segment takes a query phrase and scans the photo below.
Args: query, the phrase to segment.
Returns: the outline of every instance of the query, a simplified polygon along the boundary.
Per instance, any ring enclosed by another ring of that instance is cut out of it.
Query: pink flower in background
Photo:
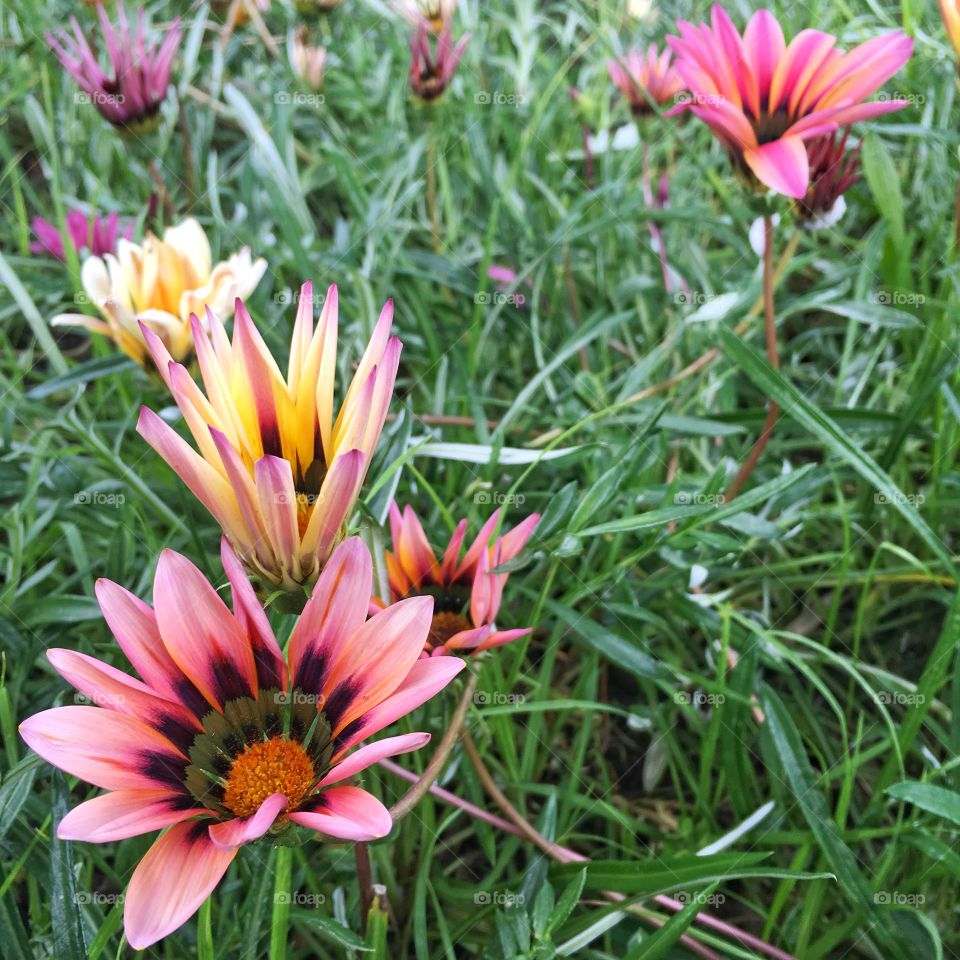
[[[862,103],[898,71],[912,55],[913,40],[898,30],[878,36],[847,52],[836,48],[836,37],[818,30],[804,29],[787,44],[778,22],[767,9],[754,13],[741,37],[722,6],[714,5],[710,25],[678,22],[680,37],[666,38],[677,55],[675,66],[691,94],[669,112],[673,114],[687,109],[707,124],[728,151],[736,167],[756,184],[797,199],[805,197],[811,177],[805,142],[847,125],[904,107],[907,101],[891,99]]]
[[[87,251],[94,256],[116,253],[118,238],[131,239],[134,223],[129,223],[121,232],[119,216],[115,211],[103,218],[95,212],[88,216],[77,209],[66,213],[65,223],[68,234],[77,252]],[[33,231],[37,239],[29,246],[32,252],[51,256],[61,261],[66,260],[62,236],[59,227],[39,217],[32,219]]]
[[[639,116],[654,113],[651,103],[661,107],[672,102],[675,97],[685,86],[683,79],[672,65],[673,54],[669,48],[659,54],[655,44],[650,44],[645,54],[637,49],[630,49],[624,57],[607,60],[607,67],[611,80],[626,98],[634,115]]]
[[[431,621],[432,599],[423,596],[400,602],[367,619],[373,577],[370,553],[359,538],[351,538],[337,548],[292,632],[285,656],[232,548],[223,540],[221,557],[232,595],[232,611],[191,561],[168,549],[161,554],[154,581],[154,609],[111,580],[98,580],[96,592],[104,616],[139,679],[92,657],[66,649],[47,651],[54,668],[95,705],[62,706],[33,715],[20,725],[20,733],[31,748],[56,767],[107,792],[81,803],[57,825],[59,838],[104,843],[164,830],[134,870],[124,898],[124,927],[130,946],[140,951],[183,925],[210,895],[243,845],[268,836],[278,843],[297,826],[337,840],[364,841],[385,837],[393,827],[390,812],[372,793],[346,782],[381,759],[420,748],[430,739],[428,733],[407,733],[352,748],[406,715],[444,688],[465,664],[457,658],[420,659]]]
[[[431,42],[427,23],[421,20],[410,41],[411,53],[410,84],[415,95],[427,102],[438,99],[446,89],[465,50],[471,35],[466,33],[453,47],[451,27],[448,21],[441,29],[435,41],[435,54],[431,49]]]
[[[106,120],[118,127],[138,128],[149,124],[157,115],[170,83],[173,61],[178,49],[182,33],[179,18],[172,23],[159,47],[155,44],[147,45],[145,34],[145,14],[143,8],[138,9],[135,33],[131,31],[123,1],[117,5],[118,26],[116,30],[110,23],[103,6],[97,6],[109,62],[109,72],[104,71],[76,19],[71,16],[72,36],[62,31],[59,35],[46,34],[47,42],[57,55],[64,67]]]
[[[457,0],[393,0],[393,6],[412,26],[417,27],[422,23],[432,32],[438,34],[451,24],[457,5]]]
[[[434,598],[434,610],[423,656],[435,657],[451,653],[478,653],[528,634],[532,628],[500,630],[495,625],[509,573],[490,573],[518,555],[532,534],[541,516],[533,513],[514,528],[490,543],[499,520],[500,510],[495,510],[461,560],[460,555],[467,529],[467,520],[460,520],[439,562],[429,544],[418,516],[408,504],[401,513],[395,502],[390,504],[390,522],[393,551],[385,553],[392,601],[425,594]],[[373,599],[372,610],[386,606],[382,600]]]

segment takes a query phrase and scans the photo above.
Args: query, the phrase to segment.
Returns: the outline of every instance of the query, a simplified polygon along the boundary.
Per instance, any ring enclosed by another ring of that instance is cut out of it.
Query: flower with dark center
[[[264,838],[289,845],[313,834],[338,840],[367,841],[387,836],[393,826],[390,813],[376,796],[346,781],[381,759],[420,748],[430,739],[427,733],[408,733],[353,748],[416,708],[448,684],[465,664],[457,658],[420,659],[431,623],[432,603],[428,597],[410,598],[367,618],[373,565],[367,548],[356,537],[338,546],[295,626],[284,658],[264,611],[225,538],[220,555],[232,590],[232,612],[192,562],[168,549],[160,557],[154,583],[154,610],[114,582],[99,580],[96,592],[105,618],[140,679],[89,656],[61,648],[47,651],[54,668],[94,705],[59,706],[30,717],[19,726],[25,741],[43,758],[73,776],[108,791],[80,804],[63,818],[56,829],[61,839],[106,843],[166,828],[134,871],[123,902],[125,931],[131,947],[142,950],[176,930],[199,908],[219,882],[242,845]]]
[[[501,645],[529,633],[531,628],[500,630],[495,623],[509,574],[491,572],[518,556],[539,522],[539,514],[532,514],[511,530],[490,543],[499,522],[500,509],[494,512],[464,555],[460,556],[467,529],[465,518],[458,524],[440,560],[431,548],[419,519],[409,505],[401,512],[395,503],[390,504],[390,520],[393,551],[385,553],[392,601],[411,596],[430,596],[433,600],[433,616],[423,655],[433,657],[451,652],[476,653]],[[384,601],[374,597],[371,609],[383,609]]]
[[[672,65],[673,53],[669,48],[658,54],[656,44],[651,44],[644,53],[636,49],[631,49],[622,58],[614,58],[607,61],[608,72],[611,80],[627,100],[634,115],[638,117],[653,114],[655,106],[662,107],[673,102],[677,94],[684,89],[684,82]]]
[[[846,53],[836,48],[836,37],[814,29],[801,30],[787,45],[779,23],[767,9],[754,13],[741,36],[722,7],[714,5],[710,25],[678,22],[679,35],[666,38],[676,55],[675,67],[689,91],[669,114],[688,110],[708,125],[732,157],[735,166],[747,174],[754,189],[768,189],[800,200],[806,196],[810,181],[810,168],[805,143],[852,123],[907,106],[907,101],[894,98],[862,103],[900,69],[912,54],[913,39],[898,31],[877,36]]]
[[[182,364],[174,363],[161,339],[145,324],[140,325],[158,370],[179,406],[199,452],[192,449],[161,417],[144,406],[137,430],[171,466],[216,519],[248,569],[262,587],[290,591],[290,602],[301,602],[344,532],[383,427],[397,372],[401,343],[390,335],[393,303],[386,303],[337,413],[333,402],[337,363],[338,303],[336,286],[328,289],[318,324],[314,331],[312,283],[301,288],[285,378],[242,302],[237,299],[232,342],[214,311],[207,311],[205,320],[190,318],[203,391]]]

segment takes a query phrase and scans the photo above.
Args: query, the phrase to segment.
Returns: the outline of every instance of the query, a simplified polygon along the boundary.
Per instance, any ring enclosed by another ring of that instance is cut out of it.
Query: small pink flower
[[[434,611],[423,655],[433,657],[453,653],[477,653],[506,643],[530,633],[532,628],[499,630],[495,623],[509,574],[490,572],[518,555],[532,534],[541,516],[532,514],[510,531],[490,542],[499,520],[500,510],[495,510],[462,558],[460,554],[467,530],[467,520],[460,520],[439,562],[429,544],[419,519],[409,505],[401,513],[395,502],[390,504],[390,521],[393,551],[385,553],[392,601],[419,595],[434,597]],[[383,600],[373,599],[371,609],[384,608]]]
[[[66,212],[65,223],[68,235],[78,253],[85,251],[94,256],[116,253],[118,238],[131,239],[134,223],[128,223],[121,234],[119,216],[115,211],[103,218],[95,212],[88,216],[77,209]],[[29,245],[32,252],[51,256],[61,261],[66,259],[61,231],[56,225],[36,216],[32,221],[32,227],[37,240]]]
[[[862,102],[896,73],[912,55],[913,39],[898,31],[882,34],[847,52],[836,48],[836,37],[815,29],[802,30],[787,46],[779,23],[767,9],[754,13],[741,37],[722,6],[714,5],[710,25],[678,22],[680,37],[666,38],[677,56],[675,67],[691,92],[670,114],[688,110],[707,124],[729,152],[736,167],[754,184],[797,199],[805,197],[810,181],[810,167],[805,143],[859,120],[871,118],[907,106],[906,101],[896,99]]]
[[[410,79],[411,87],[416,96],[425,101],[434,101],[444,93],[465,50],[471,35],[466,33],[454,47],[453,43],[450,22],[445,23],[435,41],[436,49],[435,54],[431,49],[431,42],[427,23],[422,20],[418,24],[416,33],[411,36],[411,58]]]
[[[284,657],[265,613],[230,546],[223,540],[221,557],[232,594],[232,611],[189,559],[167,549],[160,557],[154,581],[154,609],[117,584],[101,579],[95,587],[103,614],[139,679],[87,655],[60,648],[47,651],[54,668],[95,705],[62,706],[33,715],[19,726],[27,744],[55,767],[108,792],[79,804],[56,827],[60,839],[107,843],[164,829],[134,871],[124,899],[124,927],[130,946],[140,951],[170,934],[189,919],[213,891],[242,846],[268,836],[278,841],[298,827],[335,840],[366,841],[385,837],[393,827],[390,813],[377,797],[347,781],[383,758],[416,750],[429,740],[428,733],[407,733],[351,749],[417,708],[449,683],[465,664],[457,658],[420,659],[431,621],[433,600],[423,596],[400,602],[367,619],[373,563],[365,545],[356,537],[338,546],[294,628]]]
[[[138,127],[155,119],[169,87],[173,61],[178,49],[182,33],[179,18],[174,21],[160,45],[147,45],[145,34],[145,12],[141,7],[137,14],[136,31],[132,32],[127,18],[125,3],[118,2],[118,26],[116,31],[109,21],[103,6],[97,6],[109,63],[109,73],[104,71],[76,19],[71,17],[73,37],[62,31],[59,35],[45,34],[47,43],[54,50],[64,67],[106,120],[118,127]]]
[[[635,117],[654,113],[651,103],[661,107],[672,102],[676,96],[685,86],[683,80],[672,65],[673,54],[669,48],[658,54],[656,44],[650,44],[645,54],[633,48],[622,58],[607,60],[607,67],[611,80],[626,98]]]

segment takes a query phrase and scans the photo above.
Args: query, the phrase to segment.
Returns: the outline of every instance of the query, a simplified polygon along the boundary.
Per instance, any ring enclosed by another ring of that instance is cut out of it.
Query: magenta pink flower
[[[130,946],[142,950],[179,928],[209,896],[242,846],[268,835],[277,840],[300,827],[337,840],[366,841],[383,837],[393,828],[390,813],[373,794],[345,782],[381,759],[420,748],[430,739],[427,733],[408,733],[350,749],[416,708],[448,684],[465,664],[456,658],[419,659],[431,624],[433,600],[423,596],[397,603],[367,620],[373,566],[369,551],[357,537],[338,546],[292,631],[285,658],[237,558],[224,538],[220,555],[232,592],[232,612],[190,560],[168,549],[160,556],[154,582],[154,609],[114,582],[99,580],[96,589],[103,614],[139,679],[87,655],[59,648],[47,653],[56,670],[94,704],[58,707],[32,716],[19,726],[30,748],[63,771],[109,792],[82,803],[59,822],[59,838],[106,843],[166,828],[135,869],[125,896],[124,925]]]
[[[803,30],[787,45],[777,20],[765,9],[754,14],[741,37],[722,7],[714,5],[710,25],[678,22],[680,37],[666,38],[677,55],[675,66],[691,94],[669,113],[689,110],[708,125],[731,155],[735,166],[758,184],[797,199],[805,196],[811,175],[804,142],[832,132],[842,126],[905,107],[907,101],[892,99],[862,103],[904,65],[912,53],[913,40],[899,31],[878,36],[846,53],[836,48],[836,37],[814,29]]]
[[[77,209],[66,212],[65,223],[68,235],[78,253],[85,251],[94,256],[116,253],[119,236],[129,240],[133,232],[133,222],[129,223],[121,233],[118,213],[113,212],[102,218],[95,212],[88,216]],[[47,254],[61,261],[66,259],[61,231],[57,226],[39,217],[32,219],[32,227],[37,240],[30,245],[31,252],[42,254]]]
[[[436,40],[436,53],[432,51],[428,25],[422,18],[418,24],[416,33],[411,35],[411,58],[410,79],[411,87],[416,96],[427,102],[437,100],[445,91],[465,50],[471,35],[466,33],[453,47],[451,26],[449,22],[444,23]]]
[[[476,653],[511,641],[529,633],[531,628],[500,630],[495,623],[509,574],[490,572],[518,555],[532,534],[540,518],[539,514],[532,514],[506,534],[490,542],[499,520],[500,509],[495,510],[461,560],[460,555],[467,529],[466,518],[459,522],[440,560],[436,558],[417,516],[409,505],[401,513],[395,502],[390,504],[390,521],[393,552],[385,552],[392,602],[419,595],[433,596],[435,604],[424,656],[435,657],[453,652]],[[371,604],[374,609],[384,608],[384,602],[375,598]]]
[[[653,113],[651,103],[661,107],[672,102],[675,97],[684,87],[683,79],[672,65],[673,54],[669,48],[658,54],[656,44],[650,44],[645,53],[632,48],[623,58],[607,60],[607,67],[611,80],[626,98],[634,115],[639,116]]]
[[[155,44],[148,46],[145,37],[145,14],[143,8],[138,9],[135,34],[130,31],[124,2],[118,2],[118,29],[113,29],[102,6],[97,6],[109,62],[109,73],[104,71],[75,18],[71,17],[73,37],[62,31],[58,36],[46,33],[46,39],[67,71],[105,119],[119,127],[136,127],[150,122],[156,117],[169,86],[173,62],[182,34],[179,18],[174,21],[159,47]]]

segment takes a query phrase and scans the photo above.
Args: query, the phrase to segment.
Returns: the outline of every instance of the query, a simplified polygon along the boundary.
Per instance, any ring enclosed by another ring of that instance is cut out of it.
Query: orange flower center
[[[440,647],[460,631],[471,629],[471,623],[461,614],[451,612],[441,611],[433,615],[428,640],[430,648]]]
[[[303,747],[297,742],[279,737],[249,745],[233,762],[227,780],[223,804],[238,817],[251,817],[268,797],[276,793],[283,793],[288,799],[288,810],[296,809],[316,781],[314,767]]]

